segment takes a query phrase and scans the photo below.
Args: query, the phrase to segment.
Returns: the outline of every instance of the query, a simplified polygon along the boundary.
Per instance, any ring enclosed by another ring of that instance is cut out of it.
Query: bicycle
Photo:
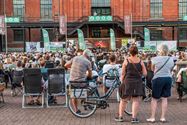
[[[89,117],[95,113],[95,112],[98,108],[105,109],[110,106],[109,105],[107,102],[107,101],[114,91],[115,89],[119,87],[120,83],[119,76],[115,76],[117,77],[113,77],[113,81],[114,80],[112,85],[105,95],[101,96],[100,95],[98,89],[99,85],[96,84],[96,80],[91,81],[91,83],[92,85],[87,86],[89,87],[76,87],[72,85],[71,84],[74,83],[79,83],[81,82],[74,81],[70,81],[70,84],[68,87],[67,90],[68,103],[68,107],[71,113],[77,117],[81,118],[85,118]],[[129,115],[132,115],[131,110],[131,102],[129,102],[124,112]],[[79,110],[75,110],[75,104],[72,103],[72,99],[76,99],[77,109]],[[82,83],[84,83],[88,81],[84,81],[80,83]]]

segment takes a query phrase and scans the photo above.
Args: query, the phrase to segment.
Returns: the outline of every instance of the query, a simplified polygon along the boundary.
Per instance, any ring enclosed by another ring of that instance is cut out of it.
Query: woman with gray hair
[[[149,122],[155,122],[155,116],[157,107],[157,103],[160,98],[162,100],[161,107],[161,113],[160,122],[166,122],[166,118],[165,117],[167,109],[168,103],[167,98],[171,96],[172,75],[171,72],[171,71],[174,65],[174,63],[173,59],[168,56],[169,50],[167,45],[161,45],[159,48],[159,54],[157,57],[153,57],[152,60],[152,71],[154,71],[154,76],[152,82],[152,93],[151,110],[151,117],[148,119],[146,120]]]

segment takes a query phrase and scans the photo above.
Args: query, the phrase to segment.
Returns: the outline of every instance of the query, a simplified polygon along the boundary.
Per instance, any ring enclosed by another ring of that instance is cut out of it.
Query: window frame
[[[159,19],[163,17],[163,0],[150,0],[150,17],[154,19]]]
[[[13,29],[13,38],[14,42],[23,42],[24,40],[24,29]],[[16,34],[17,30],[18,31],[23,33],[20,33]],[[21,35],[18,37],[16,37],[16,35]]]
[[[179,40],[187,40],[187,29],[185,28],[183,28],[179,30]],[[184,35],[182,38],[181,35]]]
[[[111,8],[109,7],[92,7],[91,10],[92,8],[91,13],[93,17],[94,15],[94,13],[97,12],[97,16],[111,16]],[[98,12],[100,9],[100,13]],[[108,15],[107,13],[108,10]],[[96,10],[96,11],[95,12],[95,10]],[[103,14],[103,12],[104,12],[104,13]]]
[[[21,19],[19,20],[23,20],[23,19],[25,12],[25,0],[13,0],[13,15],[16,17],[20,17]]]
[[[48,19],[52,19],[52,0],[40,0],[40,18],[43,20]]]
[[[163,40],[163,31],[161,30],[150,30],[150,40],[153,41],[159,41]],[[153,37],[156,36],[155,38]]]
[[[179,8],[178,12],[179,11],[178,13],[179,17],[179,19],[183,19],[184,16],[187,16],[187,0],[179,0],[178,6]],[[182,12],[181,13],[181,11],[182,11]]]
[[[91,6],[94,7],[110,7],[111,5],[111,0],[91,0]]]

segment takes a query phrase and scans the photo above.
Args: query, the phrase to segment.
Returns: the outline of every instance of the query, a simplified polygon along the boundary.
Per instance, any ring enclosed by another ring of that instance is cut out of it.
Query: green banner
[[[144,28],[144,50],[145,50],[149,51],[150,49],[150,32],[148,28]]]
[[[150,41],[150,32],[148,28],[144,28],[144,40],[146,41]]]
[[[99,21],[97,22],[108,21],[113,21],[113,17],[111,16],[89,16],[89,22],[93,22],[92,21],[96,22]]]
[[[115,34],[113,29],[110,29],[110,44],[111,50],[116,50],[116,45],[115,38]]]
[[[84,40],[84,35],[82,31],[83,30],[77,29],[78,35],[78,39],[79,49],[84,50],[86,49],[86,44]]]
[[[50,47],[49,42],[50,42],[49,38],[48,31],[44,29],[42,29],[43,37],[44,45],[45,51],[50,51]]]

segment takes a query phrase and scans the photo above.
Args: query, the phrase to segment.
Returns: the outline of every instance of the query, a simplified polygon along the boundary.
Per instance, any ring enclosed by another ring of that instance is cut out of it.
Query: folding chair
[[[187,94],[187,78],[186,71],[182,71],[181,75],[182,79],[181,78],[181,83],[178,83],[177,90],[179,97],[179,101],[182,102],[182,97]]]
[[[12,84],[12,90],[11,94],[12,96],[16,96],[20,94],[22,94],[22,87],[21,83],[23,82],[23,71],[21,70],[19,71],[15,70],[14,72],[13,70],[12,77],[13,77]]]
[[[47,91],[46,106],[49,107],[61,107],[63,106],[64,108],[64,104],[52,105],[49,104],[49,97],[59,96],[63,96],[67,95],[65,93],[65,70],[62,68],[51,68],[53,69],[48,69],[48,84]]]
[[[5,102],[4,101],[4,97],[3,92],[5,88],[3,84],[0,84],[0,107],[2,107],[3,106]]]
[[[42,85],[42,79],[41,70],[38,68],[34,68],[32,69],[24,69],[24,75],[23,86],[24,84],[23,91],[22,107],[23,108],[43,108],[44,106],[44,95]],[[26,105],[26,97],[28,96],[41,96],[42,98],[42,105],[40,106],[30,106]]]

